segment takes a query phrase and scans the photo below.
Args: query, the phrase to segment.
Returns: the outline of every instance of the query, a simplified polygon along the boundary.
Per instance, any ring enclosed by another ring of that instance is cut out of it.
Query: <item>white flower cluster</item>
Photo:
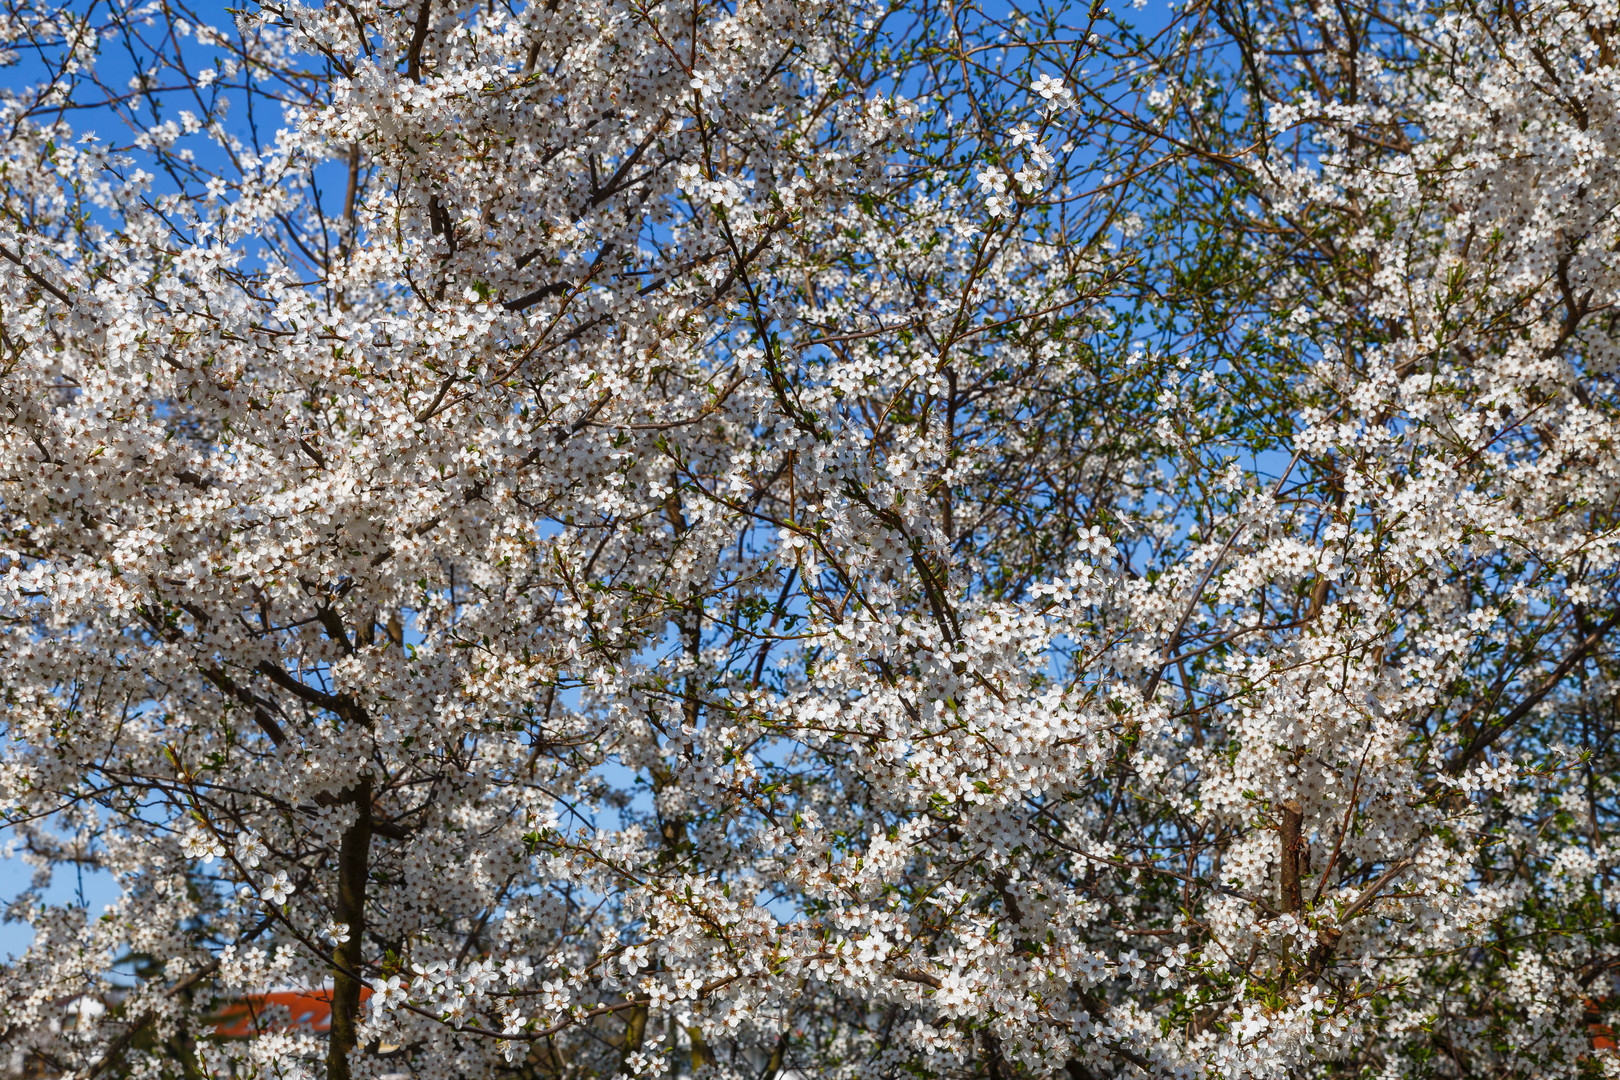
[[[1620,359],[1612,313],[1620,303],[1620,73],[1609,40],[1620,10],[1557,0],[1521,18],[1411,4],[1368,31],[1355,11],[1262,4],[1235,30],[1189,5],[1172,32],[1144,37],[1099,9],[1009,23],[993,12],[773,0],[676,6],[585,0],[516,5],[357,1],[249,8],[227,31],[162,6],[116,7],[107,24],[18,2],[0,11],[0,45],[48,51],[53,78],[0,91],[0,787],[11,846],[41,873],[8,910],[36,935],[0,976],[6,1053],[36,1072],[364,1077],[625,1076],[1281,1077],[1620,1073],[1585,1018],[1606,1015],[1620,901],[1614,635],[1620,634]],[[291,986],[330,994],[329,1031],[266,1012],[243,1038],[206,1039],[220,1003]],[[44,899],[51,869],[107,873],[120,896],[105,913]],[[136,133],[118,149],[82,129],[113,115]],[[131,72],[113,42],[166,42]]]

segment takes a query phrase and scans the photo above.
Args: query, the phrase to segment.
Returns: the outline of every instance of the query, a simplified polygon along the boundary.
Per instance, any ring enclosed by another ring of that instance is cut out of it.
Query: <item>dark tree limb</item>
[[[1619,610],[1597,627],[1560,662],[1546,678],[1513,709],[1499,720],[1482,728],[1453,758],[1444,771],[1456,777],[1466,770],[1479,755],[1518,722],[1531,712],[1581,662],[1594,651],[1604,638],[1620,621]]]

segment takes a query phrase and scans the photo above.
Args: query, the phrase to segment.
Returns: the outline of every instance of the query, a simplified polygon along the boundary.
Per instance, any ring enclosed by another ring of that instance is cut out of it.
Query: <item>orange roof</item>
[[[215,1034],[229,1038],[249,1037],[269,1030],[306,1030],[316,1033],[326,1033],[330,1027],[332,1003],[330,988],[313,990],[287,990],[247,995],[223,1008],[216,1019]],[[276,1006],[284,1007],[288,1014],[288,1020],[267,1024],[260,1020],[266,1010]],[[370,988],[361,987],[361,1001],[370,996]]]

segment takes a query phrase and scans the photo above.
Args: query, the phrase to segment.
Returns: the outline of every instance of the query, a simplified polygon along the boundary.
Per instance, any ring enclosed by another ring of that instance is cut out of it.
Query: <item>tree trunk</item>
[[[356,1045],[361,993],[366,891],[369,868],[369,848],[373,829],[371,817],[372,783],[368,776],[360,781],[352,796],[357,812],[355,821],[343,834],[339,856],[337,901],[337,921],[348,925],[348,937],[334,948],[332,1009],[328,1045],[327,1080],[350,1080],[349,1055]]]

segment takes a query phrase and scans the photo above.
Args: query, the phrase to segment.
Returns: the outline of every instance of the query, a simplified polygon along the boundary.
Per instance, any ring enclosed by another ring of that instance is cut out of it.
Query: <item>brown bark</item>
[[[349,1055],[356,1046],[361,994],[366,893],[369,870],[369,851],[373,830],[371,817],[372,783],[370,777],[361,779],[351,796],[357,811],[355,822],[343,833],[339,855],[337,902],[337,921],[348,925],[348,938],[334,949],[332,1010],[328,1044],[327,1073],[329,1080],[350,1080]]]
[[[1290,800],[1282,804],[1280,822],[1282,864],[1281,877],[1281,907],[1285,913],[1298,913],[1303,906],[1300,876],[1300,864],[1302,813],[1297,802]]]

